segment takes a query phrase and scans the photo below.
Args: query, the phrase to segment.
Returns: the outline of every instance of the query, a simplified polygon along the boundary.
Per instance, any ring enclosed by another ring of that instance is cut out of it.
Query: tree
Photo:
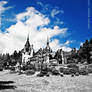
[[[86,59],[88,64],[92,63],[90,61],[90,49],[89,45],[90,41],[86,40],[85,43],[84,42],[82,48],[81,46],[78,52],[79,57],[82,59]]]
[[[62,62],[62,54],[61,56],[62,49],[59,49],[56,53],[54,57],[54,58],[58,60],[59,64],[63,63]]]

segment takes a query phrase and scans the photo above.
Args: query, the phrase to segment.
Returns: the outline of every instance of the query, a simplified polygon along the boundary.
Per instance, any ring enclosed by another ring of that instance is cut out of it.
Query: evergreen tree
[[[92,63],[90,61],[90,48],[89,44],[91,41],[86,40],[84,44],[83,42],[83,46],[81,46],[78,52],[78,54],[81,59],[82,61],[82,59],[86,59],[88,64]],[[91,48],[92,48],[92,47],[91,46]]]

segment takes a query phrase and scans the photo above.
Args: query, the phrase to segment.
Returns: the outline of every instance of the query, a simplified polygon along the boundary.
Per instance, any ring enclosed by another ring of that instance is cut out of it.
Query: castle
[[[26,62],[32,61],[36,61],[40,62],[40,61],[44,63],[50,64],[51,63],[58,63],[58,61],[57,60],[52,57],[54,57],[56,52],[53,52],[49,44],[49,40],[47,36],[47,42],[46,47],[42,49],[41,47],[35,54],[34,51],[33,45],[30,45],[29,36],[28,34],[27,40],[25,44],[23,49],[22,50],[22,65],[24,65],[28,63]],[[61,58],[62,64],[63,64],[67,63],[67,59],[69,54],[70,53],[62,51],[62,49],[58,50],[57,53],[58,51],[60,56],[61,54]],[[50,59],[50,55],[52,58],[53,59]]]

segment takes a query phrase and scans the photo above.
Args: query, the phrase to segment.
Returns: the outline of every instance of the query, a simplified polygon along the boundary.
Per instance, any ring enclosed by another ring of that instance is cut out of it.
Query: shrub
[[[64,68],[63,73],[64,74],[68,75],[71,74],[70,69],[68,68]]]
[[[46,76],[49,77],[50,76],[47,72]]]
[[[0,71],[3,71],[3,68],[0,68]]]
[[[75,64],[73,63],[66,66],[69,68],[74,68],[79,69],[79,67]]]
[[[59,71],[62,73],[63,73],[64,68],[62,67],[58,69],[60,70]]]
[[[74,74],[72,74],[71,77],[74,77]]]
[[[78,71],[80,70],[74,67],[70,68],[63,68],[63,74],[68,74],[66,75],[72,74],[76,74],[76,72],[80,72]]]
[[[82,68],[79,70],[79,74],[82,75],[88,75],[88,73],[87,69],[83,68]]]
[[[76,74],[74,73],[78,72],[78,69],[76,68],[70,68],[70,70],[69,70],[71,74]]]
[[[51,72],[57,69],[54,67],[50,67],[49,70]]]
[[[7,70],[9,69],[9,66],[5,66],[4,69]]]
[[[44,77],[44,74],[40,72],[41,73],[37,74],[37,77]]]
[[[35,69],[33,64],[30,64],[26,66],[28,67],[26,68],[31,69]]]
[[[48,71],[44,70],[42,70],[41,73],[44,74],[44,75],[48,73]]]
[[[92,68],[88,68],[87,71],[88,69],[88,73],[92,73]]]
[[[59,75],[62,77],[64,77],[64,75],[62,74]]]
[[[19,71],[18,74],[19,75],[23,74],[23,72]]]
[[[88,65],[88,69],[87,67],[88,73],[92,73],[92,64]]]
[[[26,70],[25,73],[27,75],[31,75],[35,74],[35,70]]]
[[[10,74],[14,74],[18,72],[15,71],[10,71]]]
[[[59,75],[60,74],[58,70],[53,70],[52,73],[52,75]]]
[[[79,76],[79,72],[77,72],[76,71],[75,76]]]
[[[21,70],[25,71],[29,69],[28,68],[26,64],[25,66],[21,67]]]
[[[13,67],[10,67],[11,72],[12,71],[15,71],[15,67],[11,66]]]

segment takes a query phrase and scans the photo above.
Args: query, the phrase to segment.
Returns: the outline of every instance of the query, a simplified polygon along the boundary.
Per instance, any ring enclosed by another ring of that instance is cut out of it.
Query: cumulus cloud
[[[19,50],[23,49],[24,45],[25,44],[28,33],[29,33],[30,41],[30,43],[34,45],[34,48],[36,52],[39,48],[42,48],[46,46],[47,36],[50,38],[51,38],[57,35],[63,34],[69,29],[65,28],[60,28],[60,27],[56,25],[55,24],[53,28],[48,27],[50,28],[45,27],[45,25],[49,25],[50,21],[51,23],[50,19],[38,11],[34,8],[32,7],[28,7],[25,11],[16,15],[16,22],[17,20],[16,24],[12,25],[9,28],[5,29],[9,32],[5,33],[0,33],[0,47],[3,53],[11,53],[15,50],[19,51]],[[53,51],[55,51],[60,48],[62,48],[65,52],[65,50],[70,51],[68,50],[72,49],[66,46],[61,46],[60,42],[59,44],[59,39],[55,39],[51,41],[50,45]],[[37,28],[39,27],[41,27],[39,31]]]

